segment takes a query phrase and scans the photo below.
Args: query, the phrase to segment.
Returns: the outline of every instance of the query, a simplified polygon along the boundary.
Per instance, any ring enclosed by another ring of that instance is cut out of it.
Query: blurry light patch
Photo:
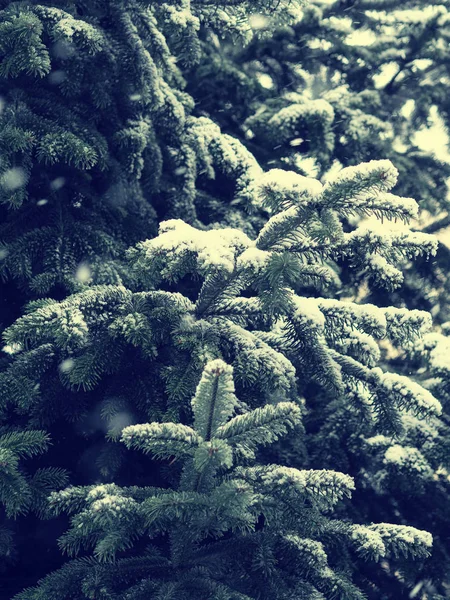
[[[130,95],[129,98],[132,101],[138,101],[142,99],[142,94],[138,93],[134,93]]]
[[[6,170],[2,175],[0,179],[0,184],[5,190],[10,191],[14,191],[22,187],[26,184],[26,173],[24,169],[20,167],[13,167],[13,168]]]
[[[22,349],[22,345],[18,343],[11,343],[13,344],[6,345],[2,348],[3,352],[7,353],[8,354],[13,355],[21,351]]]
[[[178,176],[185,174],[187,170],[186,167],[180,167],[176,169],[175,168],[174,174]]]
[[[378,73],[373,76],[373,81],[376,89],[379,89],[385,87],[398,71],[399,68],[397,62],[390,62],[383,65],[379,73]]]
[[[422,589],[424,585],[424,583],[423,581],[419,581],[411,591],[409,595],[409,598],[413,599],[416,598]]]
[[[338,32],[343,33],[351,34],[352,30],[352,20],[348,17],[342,17],[330,16],[329,18],[325,19],[323,23],[326,27]]]
[[[43,206],[47,204],[48,203],[48,199],[44,199],[46,198],[42,199],[41,199],[36,202],[37,206]]]
[[[54,191],[56,191],[62,188],[65,184],[65,178],[63,177],[58,177],[51,181],[50,186],[50,188]]]
[[[320,49],[326,51],[332,48],[333,44],[327,40],[321,39],[315,39],[311,40],[308,40],[305,45],[311,49]]]
[[[289,143],[290,146],[295,147],[300,146],[304,141],[304,139],[300,137],[298,138],[292,139]]]
[[[108,431],[111,433],[119,433],[126,427],[134,423],[132,416],[128,412],[120,412],[115,415],[109,420],[108,427]]]
[[[295,162],[296,166],[300,168],[304,173],[308,177],[312,177],[316,178],[320,170],[319,165],[314,157],[303,157],[300,153],[296,158]]]
[[[392,142],[392,147],[396,152],[400,154],[405,153],[408,149],[407,145],[402,142],[397,138]]]
[[[390,14],[389,21],[396,23],[398,19],[400,22],[413,23],[424,23],[431,19],[435,19],[443,15],[446,15],[446,10],[443,6],[437,5],[439,6],[427,6],[424,8],[411,8],[395,10]]]
[[[408,99],[403,106],[400,111],[400,114],[406,118],[409,118],[414,110],[415,106],[415,101],[412,99]]]
[[[54,71],[53,71],[48,75],[48,79],[49,83],[53,85],[57,85],[61,83],[66,80],[67,76],[64,70],[56,70]]]
[[[0,248],[0,260],[3,260],[7,257],[9,253],[7,249],[5,248]]]
[[[82,283],[84,283],[88,282],[91,278],[91,270],[88,264],[86,263],[81,263],[78,267],[75,275],[76,279]]]
[[[416,67],[421,70],[426,69],[432,65],[433,61],[430,59],[417,59],[412,62],[412,63],[414,67]]]
[[[2,113],[6,105],[6,103],[5,99],[1,96],[0,97],[0,114]]]
[[[345,38],[345,43],[350,46],[369,46],[375,42],[377,38],[373,31],[366,29],[361,29],[353,32]]]
[[[335,159],[332,164],[329,170],[325,173],[321,179],[321,181],[324,185],[329,179],[333,179],[339,172],[343,167],[342,163],[336,159]]]
[[[254,14],[249,17],[249,23],[252,29],[256,29],[255,30],[267,28],[270,22],[268,17],[264,15],[260,14]]]
[[[75,54],[76,50],[73,44],[66,40],[58,40],[52,47],[52,54],[56,57],[62,60],[67,60]]]
[[[128,195],[127,190],[123,182],[119,182],[112,185],[107,191],[104,196],[105,201],[109,204],[116,207],[124,206],[126,204]]]
[[[74,360],[70,358],[63,360],[59,365],[59,371],[63,373],[67,373],[71,371],[74,367]]]
[[[428,153],[434,154],[435,157],[444,162],[450,163],[449,145],[450,141],[444,122],[438,112],[436,105],[433,105],[430,110],[430,117],[431,125],[416,132],[412,138],[413,143],[417,145],[421,149]]]
[[[442,244],[443,244],[448,248],[450,248],[450,227],[446,227],[435,233],[435,235],[439,240]]]
[[[260,73],[256,76],[261,86],[266,89],[271,89],[274,87],[274,83],[272,77],[270,77],[270,75],[264,73]]]

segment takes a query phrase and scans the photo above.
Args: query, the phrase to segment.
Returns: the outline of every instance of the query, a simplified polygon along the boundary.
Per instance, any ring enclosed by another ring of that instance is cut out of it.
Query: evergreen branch
[[[44,453],[48,448],[50,444],[50,436],[43,431],[12,431],[12,432],[5,434],[0,437],[0,447],[10,451],[20,457],[30,457]]]
[[[127,427],[122,431],[121,440],[130,450],[132,448],[141,450],[145,453],[151,453],[157,458],[166,458],[173,457],[177,459],[190,453],[199,443],[201,439],[193,429],[182,424],[166,423],[161,424],[157,423],[134,425]]]
[[[219,359],[208,363],[203,372],[201,380],[197,387],[196,393],[192,401],[192,405],[194,414],[194,428],[206,442],[215,436],[217,428],[227,420],[234,411],[236,403],[234,392],[234,385],[232,377],[232,368]]]
[[[235,417],[217,429],[215,436],[226,440],[233,445],[242,445],[250,448],[273,443],[283,436],[287,434],[288,429],[292,428],[300,422],[301,418],[301,411],[295,404],[286,402],[281,402],[275,405],[269,405]]]

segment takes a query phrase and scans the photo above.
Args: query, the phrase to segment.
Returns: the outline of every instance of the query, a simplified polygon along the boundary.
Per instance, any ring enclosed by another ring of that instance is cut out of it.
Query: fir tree
[[[208,176],[217,161],[231,180],[239,179],[244,190],[247,171],[257,165],[244,148],[238,157],[211,120],[192,116],[193,101],[185,91],[181,67],[197,62],[200,56],[199,26],[245,37],[251,32],[247,24],[250,10],[246,3],[221,7],[201,3],[192,7],[184,0],[150,6],[147,2],[131,1],[116,2],[79,0],[56,2],[0,2],[0,274],[2,281],[0,328],[4,328],[20,315],[23,302],[46,296],[59,299],[95,284],[131,284],[124,259],[126,246],[156,233],[158,214],[178,216],[195,223],[196,181],[203,168],[202,158],[214,141],[217,151],[209,155]],[[34,361],[16,363],[17,392],[32,401],[37,389],[20,390]],[[20,416],[14,418],[7,412],[3,415],[7,432],[23,425]],[[27,505],[28,487],[14,467],[11,475],[23,491],[23,506]],[[71,439],[70,428],[56,427],[56,454],[60,441]],[[9,529],[2,530],[2,554],[11,552]],[[51,361],[50,348],[38,350],[36,360]],[[271,3],[260,2],[255,9],[272,11]],[[72,411],[60,398],[66,415]],[[8,364],[9,346],[1,367]],[[75,451],[75,461],[67,461],[72,470],[78,458]],[[53,409],[51,401],[46,409],[50,415]]]
[[[252,9],[247,3],[215,5],[201,3],[191,6],[188,0],[152,4],[131,0],[118,2],[72,0],[51,2],[0,2],[0,224],[1,330],[20,316],[23,303],[47,296],[58,300],[96,284],[133,285],[123,256],[128,245],[156,234],[158,217],[169,215],[183,218],[188,222],[199,223],[196,216],[197,180],[205,169],[205,179],[214,175],[214,167],[222,170],[231,183],[240,186],[243,206],[248,204],[249,194],[246,190],[250,172],[258,169],[255,159],[242,147],[235,147],[210,119],[193,116],[194,101],[186,92],[182,69],[197,62],[201,54],[199,27],[245,38],[252,34],[247,21]],[[35,362],[26,360],[15,364],[16,392],[32,402],[38,389],[19,390]],[[46,364],[52,357],[49,347],[38,350],[34,359]],[[3,422],[14,430],[24,424],[6,411]],[[253,9],[273,12],[272,2],[261,1]],[[68,439],[69,430],[58,428],[55,441]],[[6,345],[2,367],[8,364],[11,348]],[[59,398],[66,416],[72,408]],[[51,400],[46,409],[50,415],[54,409]],[[28,412],[24,405],[18,413]]]
[[[367,264],[367,274],[387,284],[396,277],[395,261],[404,256],[434,251],[435,241],[431,236],[405,233],[384,243],[365,228],[349,233],[339,231],[340,217],[354,211],[407,220],[416,213],[415,201],[390,194],[397,172],[388,161],[376,161],[345,169],[323,186],[319,181],[278,169],[267,172],[257,185],[258,200],[270,215],[255,241],[236,228],[200,230],[178,219],[161,223],[159,237],[138,244],[127,256],[140,291],[134,292],[122,286],[94,286],[63,301],[47,300],[30,303],[27,314],[6,330],[4,336],[12,352],[12,361],[1,382],[13,408],[29,415],[31,423],[48,423],[70,408],[73,419],[91,396],[76,389],[95,389],[104,417],[110,421],[109,446],[101,456],[107,474],[116,469],[115,481],[120,482],[119,468],[127,456],[113,449],[120,435],[125,443],[174,460],[180,452],[195,450],[193,468],[200,483],[184,489],[185,473],[179,485],[166,467],[157,476],[188,501],[187,492],[201,492],[202,469],[217,458],[217,468],[232,469],[234,462],[225,440],[236,435],[237,455],[248,461],[254,456],[253,444],[276,441],[286,426],[271,419],[276,412],[302,404],[301,394],[314,381],[331,401],[344,404],[375,434],[399,433],[404,412],[426,419],[440,414],[440,404],[429,392],[406,377],[379,369],[378,339],[387,337],[394,345],[412,339],[430,327],[429,314],[297,295],[296,289],[309,285],[336,284],[332,258],[344,254],[358,265]],[[363,598],[362,592],[351,582],[352,556],[332,558],[337,574],[332,576],[317,543],[350,537],[367,548],[359,551],[376,559],[396,551],[422,556],[431,538],[395,525],[331,524],[332,530],[321,531],[320,521],[308,514],[312,544],[306,554],[312,562],[319,551],[322,572],[307,578],[306,598],[334,593],[337,598]],[[117,500],[126,512],[120,530],[99,532],[88,506],[80,503],[94,488],[77,488],[60,507],[75,511],[75,530],[62,538],[71,552],[97,541],[96,560],[125,552],[124,559],[142,529],[132,500]],[[207,409],[205,389],[213,388],[211,360],[225,361],[234,368],[239,401],[223,398],[223,419],[216,422],[226,431],[217,443],[217,452],[207,452],[217,417]],[[45,597],[54,588],[81,597],[94,593],[83,588],[84,568],[91,572],[92,562],[70,563],[33,590],[24,592],[25,597]],[[290,467],[269,467],[263,456],[250,472],[256,480],[274,477],[272,485],[293,487],[298,471]],[[294,517],[267,514],[260,508],[253,515],[253,528],[262,517],[297,536]],[[249,597],[264,598],[265,590],[236,588],[231,578],[220,582]],[[304,583],[298,573],[278,597],[292,597]],[[203,534],[228,534],[236,525],[226,519]],[[322,470],[315,485],[346,476]],[[335,492],[328,488],[319,494],[327,506],[335,503]],[[277,570],[266,575],[271,596],[276,593]],[[190,402],[202,370],[207,370],[197,391],[192,408]],[[16,368],[19,360],[32,367],[25,375]],[[235,403],[240,414],[226,424]],[[262,428],[251,434],[252,423],[262,420]],[[135,488],[136,498],[145,498],[145,488]],[[244,507],[238,506],[236,515],[246,519]],[[183,519],[196,518],[191,506]],[[316,580],[325,574],[330,587]],[[149,420],[150,425],[122,426]],[[163,424],[170,417],[181,424]],[[170,586],[187,585],[192,585],[171,580]],[[33,397],[22,390],[35,390]],[[183,517],[176,510],[172,518]]]

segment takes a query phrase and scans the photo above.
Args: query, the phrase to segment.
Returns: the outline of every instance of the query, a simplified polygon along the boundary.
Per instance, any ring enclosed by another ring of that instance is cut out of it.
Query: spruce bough
[[[50,503],[54,511],[73,513],[71,528],[60,541],[63,548],[71,554],[93,547],[94,559],[69,562],[61,571],[43,580],[36,591],[26,590],[16,598],[119,598],[136,599],[151,596],[187,600],[194,597],[245,600],[253,598],[364,598],[358,589],[327,563],[327,536],[336,536],[345,545],[370,558],[400,554],[427,555],[431,542],[431,535],[410,527],[384,524],[365,526],[348,524],[330,518],[329,512],[342,497],[349,496],[355,485],[348,475],[331,471],[300,470],[271,464],[254,465],[257,447],[275,442],[300,422],[301,409],[292,402],[281,402],[234,415],[239,404],[234,394],[232,368],[220,359],[207,362],[192,402],[193,427],[174,423],[154,423],[125,427],[120,440],[129,448],[136,448],[159,458],[182,462],[181,478],[176,490],[161,488],[124,488],[111,484],[80,488],[74,487],[52,494]],[[151,543],[139,557],[114,560],[121,550],[129,548],[142,536],[160,541],[162,536],[167,538],[169,550],[165,552]]]

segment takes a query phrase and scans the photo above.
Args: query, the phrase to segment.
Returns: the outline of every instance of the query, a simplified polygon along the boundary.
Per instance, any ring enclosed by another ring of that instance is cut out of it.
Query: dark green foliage
[[[412,20],[389,0],[274,2],[171,0],[0,2],[0,269],[11,311],[2,322],[4,345],[0,376],[2,500],[7,518],[0,530],[0,554],[27,562],[36,552],[31,542],[14,550],[13,516],[35,511],[37,523],[49,516],[47,496],[64,533],[58,540],[67,562],[15,598],[134,600],[147,598],[233,600],[405,599],[440,600],[448,595],[449,539],[448,347],[445,326],[434,332],[428,311],[435,300],[442,309],[437,321],[446,321],[448,252],[431,234],[448,224],[446,190],[449,166],[415,146],[414,132],[429,122],[433,108],[447,123],[447,0],[427,8],[418,0],[404,6],[424,8],[423,18]],[[376,77],[389,62],[398,66],[390,81],[380,86]],[[372,45],[352,43],[350,34],[373,31]],[[58,444],[48,449],[48,436],[47,429]]]
[[[206,177],[213,178],[216,165],[226,178],[238,179],[237,185],[243,187],[254,159],[243,150],[234,158],[235,142],[226,138],[209,119],[191,116],[194,102],[187,92],[180,67],[196,63],[200,57],[199,20],[220,28],[222,21],[211,7],[199,7],[191,13],[187,0],[151,6],[147,3],[131,0],[111,3],[72,1],[55,3],[7,2],[0,6],[0,200],[3,222],[0,230],[2,275],[13,278],[37,297],[59,289],[78,292],[87,282],[130,284],[122,258],[125,247],[155,233],[156,212],[196,222],[196,178],[205,170]],[[241,17],[244,30],[246,6],[230,9]],[[207,146],[215,146],[205,166]],[[243,189],[242,202],[249,203]]]

